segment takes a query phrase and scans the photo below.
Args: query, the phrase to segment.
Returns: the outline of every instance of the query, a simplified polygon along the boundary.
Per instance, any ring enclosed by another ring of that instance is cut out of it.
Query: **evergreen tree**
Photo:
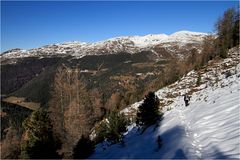
[[[52,130],[52,126],[47,112],[41,109],[42,110],[35,111],[23,122],[23,126],[25,131],[24,136],[24,141],[21,146],[21,158],[26,159],[44,159],[46,158],[51,159],[56,158],[60,158],[56,152],[57,148],[57,144],[53,139]]]
[[[95,141],[96,143],[100,143],[106,139],[108,130],[108,126],[107,121],[104,120],[102,121],[96,126],[96,130],[97,134]]]
[[[115,110],[109,113],[106,120],[102,121],[98,127],[97,132],[97,141],[99,142],[105,140],[107,140],[113,143],[121,142],[123,137],[123,133],[127,131],[127,128],[126,128],[129,122],[125,116],[124,114],[120,113]]]
[[[90,139],[83,136],[82,136],[80,140],[78,142],[76,146],[74,147],[73,152],[73,158],[76,159],[84,159],[89,157],[93,152],[95,147],[94,148],[94,144]]]
[[[146,125],[146,126],[154,124],[160,117],[161,119],[162,114],[159,110],[159,105],[160,103],[158,98],[155,94],[154,92],[149,92],[148,95],[146,95],[143,103],[139,106],[139,110],[137,114],[137,119],[136,123],[139,125]]]
[[[122,141],[123,135],[123,133],[127,131],[127,128],[126,128],[128,124],[128,121],[123,113],[119,113],[116,111],[111,111],[109,115],[108,120],[109,124],[108,122],[109,128],[108,126],[107,136],[106,138],[110,141],[114,143],[116,143]]]
[[[197,78],[196,85],[197,86],[199,86],[201,82],[201,75],[199,74]]]

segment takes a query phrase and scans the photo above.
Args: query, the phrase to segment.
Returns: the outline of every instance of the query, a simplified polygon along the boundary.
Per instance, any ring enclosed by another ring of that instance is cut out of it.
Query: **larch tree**
[[[80,69],[72,69],[63,65],[56,73],[54,87],[53,85],[52,99],[49,104],[49,109],[51,113],[51,118],[53,122],[53,126],[55,135],[61,139],[63,144],[61,151],[65,158],[71,158],[72,152],[72,148],[75,144],[81,137],[83,135],[87,135],[90,130],[92,125],[90,124],[92,117],[93,109],[91,100],[89,95],[85,88],[85,84],[83,82],[80,78]]]
[[[218,37],[216,41],[217,43],[217,50],[220,57],[225,58],[227,57],[227,50],[231,48],[238,44],[239,44],[239,10],[234,8],[229,8],[229,9],[225,11],[223,16],[219,18],[215,26],[216,32],[217,30],[217,35]]]

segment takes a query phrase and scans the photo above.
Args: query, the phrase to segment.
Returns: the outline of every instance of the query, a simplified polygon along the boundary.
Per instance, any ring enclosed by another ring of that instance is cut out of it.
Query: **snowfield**
[[[163,120],[155,125],[150,127],[142,133],[134,124],[128,127],[129,129],[125,135],[123,144],[116,144],[109,146],[104,143],[98,144],[93,155],[88,158],[100,158],[104,159],[109,158],[129,159],[138,158],[147,159],[152,158],[163,159],[223,159],[240,158],[240,67],[239,48],[234,48],[229,53],[229,58],[223,60],[218,62],[211,63],[203,70],[197,72],[193,71],[189,73],[179,81],[156,92],[161,101],[167,104],[164,109],[164,116]],[[126,114],[136,112],[138,105],[142,102],[138,102],[122,111]],[[191,95],[190,105],[185,108],[183,97],[185,93]],[[157,139],[160,134],[162,141],[162,148],[158,147]],[[196,86],[197,76],[201,74],[201,84]]]

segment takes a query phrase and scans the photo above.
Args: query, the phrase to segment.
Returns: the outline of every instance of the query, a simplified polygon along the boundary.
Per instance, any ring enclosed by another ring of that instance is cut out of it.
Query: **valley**
[[[240,136],[239,131],[240,93],[239,10],[235,2],[228,1],[200,2],[121,2],[50,1],[26,2],[4,1],[0,3],[3,10],[1,28],[2,35],[0,61],[1,101],[0,114],[1,120],[0,159],[7,159],[240,159]]]

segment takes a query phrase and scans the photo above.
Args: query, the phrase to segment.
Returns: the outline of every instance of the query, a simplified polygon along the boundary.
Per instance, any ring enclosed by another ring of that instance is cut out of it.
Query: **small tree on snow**
[[[128,120],[123,113],[118,113],[117,111],[114,111],[110,112],[108,119],[109,121],[109,126],[108,130],[107,139],[113,143],[121,142],[123,138],[123,133],[127,131]]]
[[[196,85],[197,86],[199,86],[201,83],[201,75],[199,74],[197,78]]]
[[[148,95],[146,95],[143,103],[139,106],[139,110],[137,114],[137,119],[136,123],[139,125],[146,125],[146,126],[154,124],[157,120],[161,118],[162,114],[159,110],[159,105],[160,103],[158,98],[155,94],[154,92],[149,92]]]
[[[123,138],[123,133],[127,131],[127,126],[129,122],[128,120],[123,113],[120,113],[115,110],[110,112],[109,112],[106,120],[100,123],[97,129],[97,141],[100,142],[104,140],[108,140],[109,142],[114,143],[121,142]]]

